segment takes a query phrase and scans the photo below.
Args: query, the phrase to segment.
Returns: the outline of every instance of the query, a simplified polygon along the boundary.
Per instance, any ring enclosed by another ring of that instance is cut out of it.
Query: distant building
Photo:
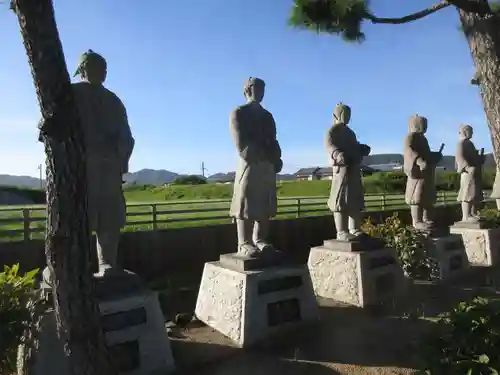
[[[235,172],[230,172],[226,174],[222,174],[215,177],[213,175],[212,177],[208,179],[208,182],[220,184],[230,184],[234,183],[235,177]]]
[[[311,167],[307,168],[303,168],[298,170],[295,174],[296,180],[315,180],[319,179],[317,175],[317,171],[321,170],[320,169],[319,167]]]
[[[332,180],[333,176],[333,168],[331,167],[322,167],[324,168],[319,168],[317,172],[318,180]]]
[[[333,167],[311,167],[309,168],[303,168],[295,173],[296,180],[332,180],[333,176]],[[370,166],[361,166],[361,171],[363,175],[369,175],[378,171]]]
[[[387,172],[402,171],[403,167],[400,163],[388,163],[384,164],[379,164],[373,165],[371,164],[366,167],[371,167],[374,171],[383,172]]]

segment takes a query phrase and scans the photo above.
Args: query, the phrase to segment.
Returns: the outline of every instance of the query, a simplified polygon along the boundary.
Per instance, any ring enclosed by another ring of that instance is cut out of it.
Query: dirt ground
[[[234,375],[238,374],[289,375],[383,374],[411,374],[420,366],[419,351],[419,340],[433,325],[432,318],[443,312],[449,311],[458,301],[466,301],[478,296],[498,296],[500,292],[500,271],[492,268],[475,268],[459,278],[445,283],[430,283],[420,282],[410,284],[407,293],[396,300],[371,308],[356,308],[320,299],[321,312],[319,321],[283,336],[269,340],[261,346],[245,350],[236,348],[225,337],[208,327],[192,324],[173,327],[171,332],[172,348],[179,375]],[[197,292],[197,284],[186,279],[174,281],[160,298],[167,320],[173,319],[176,313],[193,313]]]

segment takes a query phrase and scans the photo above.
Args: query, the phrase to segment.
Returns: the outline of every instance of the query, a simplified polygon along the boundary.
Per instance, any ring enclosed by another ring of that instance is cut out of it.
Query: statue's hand
[[[474,166],[468,166],[464,168],[466,173],[473,174],[475,173],[476,169],[476,167]]]
[[[345,165],[345,160],[344,153],[340,152],[333,157],[333,159],[335,164],[338,165]]]
[[[437,164],[441,161],[441,160],[443,156],[444,155],[440,152],[435,152],[433,153],[434,163]]]
[[[417,158],[416,163],[418,167],[419,167],[421,171],[424,171],[427,167],[427,163],[424,159],[420,158]]]
[[[371,151],[371,147],[365,144],[360,144],[360,152],[363,157],[369,155]]]

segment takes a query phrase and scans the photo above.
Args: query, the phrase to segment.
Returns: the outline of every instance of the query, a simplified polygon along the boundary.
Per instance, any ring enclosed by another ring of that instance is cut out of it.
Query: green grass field
[[[125,192],[127,203],[127,225],[123,230],[128,231],[147,230],[230,223],[228,213],[233,186],[229,184],[207,184],[195,186],[178,186],[158,187],[144,186],[127,188]],[[331,181],[294,181],[278,183],[277,187],[279,199],[278,219],[313,216],[329,214],[326,203]],[[34,205],[32,206],[5,206],[0,209],[0,241],[20,240],[24,238],[25,222],[22,215],[30,216],[30,238],[43,238],[43,229],[45,225],[45,205]],[[365,196],[366,211],[378,211],[382,209],[406,208],[402,194],[370,194]],[[438,192],[438,203],[443,204],[455,201],[457,193],[449,192]],[[151,223],[156,216],[156,224]],[[18,233],[6,233],[14,230]]]
[[[189,200],[193,200],[232,199],[233,184],[219,184],[211,183],[200,185],[170,185],[166,187],[142,186],[133,186],[125,188],[125,195],[128,202],[147,202]],[[277,191],[278,197],[307,197],[328,196],[330,191],[331,181],[325,180],[321,181],[286,181],[277,183]]]

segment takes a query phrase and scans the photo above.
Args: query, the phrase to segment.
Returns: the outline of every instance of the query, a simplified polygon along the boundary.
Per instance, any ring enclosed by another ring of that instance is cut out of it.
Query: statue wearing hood
[[[78,67],[74,75],[80,75],[83,81],[76,83],[72,83],[72,87],[82,124],[86,155],[87,180],[88,216],[90,230],[96,233],[97,243],[98,260],[100,271],[117,266],[117,253],[120,235],[120,229],[126,225],[126,206],[122,188],[122,182],[123,174],[127,173],[129,162],[135,143],[129,125],[125,107],[117,95],[103,86],[107,73],[107,64],[105,59],[94,51],[90,50],[80,56]],[[43,123],[40,129],[43,133]]]
[[[261,106],[261,102],[264,96],[265,84],[262,79],[251,77],[247,81],[244,87],[244,93],[247,103],[233,110],[230,116],[230,133],[239,157],[236,172],[230,214],[236,221],[238,237],[238,253],[245,256],[256,257],[268,253],[273,254],[275,249],[267,242],[270,218],[275,216],[277,212],[276,175],[282,170],[281,149],[276,137],[276,125],[272,114]]]
[[[346,241],[358,240],[365,235],[361,230],[361,216],[365,206],[364,201],[364,191],[362,181],[361,165],[362,159],[370,153],[370,147],[359,143],[355,133],[348,126],[351,116],[351,110],[349,106],[339,103],[334,109],[333,118],[333,124],[327,132],[325,140],[325,146],[333,169],[333,173],[330,196],[327,203],[333,213],[337,234],[337,240]]]
[[[500,167],[499,163],[500,161],[496,160],[495,159],[496,165],[496,173],[491,193],[489,197],[490,198],[495,199],[496,203],[497,209],[500,210]]]
[[[460,186],[457,201],[461,202],[462,210],[462,221],[467,222],[478,222],[480,218],[477,213],[480,204],[483,200],[482,181],[482,168],[485,160],[484,155],[484,149],[479,153],[471,140],[473,133],[473,128],[469,125],[462,125],[459,132],[460,140],[457,145],[456,156],[457,171],[460,175]]]
[[[432,152],[429,147],[428,141],[425,136],[428,122],[427,118],[417,115],[413,115],[409,120],[409,134],[405,137],[404,144],[404,172],[407,176],[407,180],[405,196],[405,202],[410,206],[413,225],[415,228],[424,230],[432,228],[434,224],[431,219],[434,205],[436,201],[435,169],[442,157],[442,144],[440,152]]]

